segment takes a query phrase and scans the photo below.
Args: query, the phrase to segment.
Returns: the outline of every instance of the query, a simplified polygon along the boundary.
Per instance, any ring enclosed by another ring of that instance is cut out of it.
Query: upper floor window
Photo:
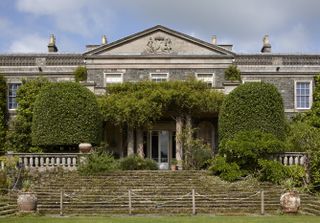
[[[298,109],[309,109],[311,108],[312,98],[312,81],[296,81],[295,84],[295,108]]]
[[[123,81],[123,74],[121,73],[106,73],[104,74],[105,76],[105,86],[110,85],[108,84],[122,83]]]
[[[196,76],[197,80],[199,80],[205,82],[209,87],[213,87],[214,85],[214,75],[211,73],[197,73]]]
[[[17,102],[16,98],[17,96],[17,91],[21,84],[19,83],[9,83],[8,88],[8,109],[12,110],[16,109],[18,105]]]
[[[167,73],[151,73],[150,76],[151,81],[156,82],[164,82],[168,81],[168,78],[169,74]]]

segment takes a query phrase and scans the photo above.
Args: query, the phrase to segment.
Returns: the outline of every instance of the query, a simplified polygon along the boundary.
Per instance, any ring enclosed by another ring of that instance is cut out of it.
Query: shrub
[[[146,158],[147,159],[144,159],[138,156],[134,155],[120,159],[120,169],[125,170],[157,170],[158,168],[157,164],[154,160]]]
[[[43,88],[49,84],[48,80],[40,77],[33,80],[23,80],[23,83],[17,92],[17,101],[19,105],[17,109],[17,114],[12,124],[13,130],[8,132],[6,139],[6,144],[5,146],[7,151],[12,150],[18,152],[39,152],[43,151],[39,148],[32,147],[31,131],[33,112],[34,104],[42,88]]]
[[[217,156],[209,162],[211,164],[209,168],[209,171],[211,171],[213,175],[217,175],[218,176],[222,179],[231,182],[240,179],[240,178],[242,175],[242,173],[239,166],[235,163],[234,162],[230,163],[227,162],[225,157]]]
[[[225,71],[225,78],[226,80],[235,81],[240,81],[241,79],[241,73],[239,69],[234,65],[230,65]]]
[[[234,139],[224,140],[220,143],[219,153],[225,155],[226,155],[228,162],[236,162],[241,168],[245,170],[254,171],[258,166],[258,160],[263,158],[267,158],[271,153],[283,151],[286,145],[272,134],[259,131],[241,131],[234,135]]]
[[[6,190],[8,187],[8,181],[6,173],[2,170],[0,170],[0,195],[3,194],[7,193],[7,190]]]
[[[264,181],[268,181],[277,184],[279,184],[288,178],[288,171],[285,166],[280,163],[281,162],[270,160],[259,160],[260,172],[259,176],[260,180]]]
[[[219,136],[220,140],[232,139],[236,133],[240,131],[246,131],[259,130],[263,132],[270,133],[282,140],[285,138],[285,128],[286,130],[284,111],[282,98],[276,87],[273,84],[263,83],[246,83],[241,85],[231,92],[225,99],[222,105],[219,116]]]
[[[67,82],[62,82],[60,83],[51,83],[42,90],[37,98],[34,107],[34,112],[32,126],[32,141],[35,146],[62,146],[71,147],[83,142],[95,144],[99,143],[101,131],[101,121],[98,104],[94,95],[91,91],[77,83]]]
[[[318,190],[320,189],[320,151],[313,151],[310,155],[310,168],[311,182],[317,191]]]
[[[87,160],[83,163],[82,163],[78,169],[78,171],[82,174],[86,175],[99,174],[108,172],[113,171],[119,168],[118,162],[117,162],[111,154],[103,152],[101,153],[97,152],[93,152],[87,156]]]
[[[183,168],[187,170],[199,170],[205,168],[206,168],[207,162],[208,160],[212,158],[212,154],[211,149],[209,145],[204,143],[202,140],[196,139],[190,139],[188,144],[187,146],[184,142],[184,157]]]
[[[271,160],[259,160],[259,166],[261,167],[259,176],[261,181],[268,181],[277,184],[286,184],[290,181],[291,186],[294,187],[300,187],[304,185],[304,179],[306,174],[304,169],[303,167],[298,165],[286,166],[282,165],[280,162]]]
[[[7,127],[7,87],[5,78],[1,75],[0,76],[0,155],[4,150],[4,145]]]
[[[79,66],[79,68],[78,66],[74,72],[74,77],[76,82],[83,81],[87,80],[87,71],[86,67],[83,67]]]

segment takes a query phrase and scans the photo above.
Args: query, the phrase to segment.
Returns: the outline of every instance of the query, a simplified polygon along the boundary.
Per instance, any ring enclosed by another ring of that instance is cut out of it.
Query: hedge
[[[101,132],[101,119],[97,102],[93,93],[78,83],[66,82],[60,83],[51,83],[42,90],[41,91],[34,105],[34,112],[32,126],[32,144],[38,146],[74,146],[84,142],[95,144],[99,143]]]
[[[283,140],[285,137],[285,120],[283,102],[282,98],[276,87],[272,84],[260,82],[262,83],[246,83],[241,85],[231,92],[225,99],[222,105],[219,116],[219,140],[226,140],[231,139],[234,135],[240,131],[248,131],[259,130],[266,133],[274,134],[278,139]]]

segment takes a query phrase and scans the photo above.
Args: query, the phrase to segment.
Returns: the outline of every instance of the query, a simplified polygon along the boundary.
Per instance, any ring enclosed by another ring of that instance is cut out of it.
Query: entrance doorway
[[[159,167],[159,169],[169,169],[169,162],[171,162],[172,158],[175,158],[175,138],[174,140],[175,134],[169,131],[151,131],[150,134],[150,144],[151,158],[157,162]]]

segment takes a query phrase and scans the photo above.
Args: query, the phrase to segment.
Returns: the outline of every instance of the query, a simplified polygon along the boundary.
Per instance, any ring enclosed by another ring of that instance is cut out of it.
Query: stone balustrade
[[[76,153],[11,153],[6,155],[7,156],[11,156],[18,157],[19,161],[19,164],[28,170],[29,169],[36,169],[40,171],[43,170],[48,170],[56,168],[62,168],[68,170],[76,170],[78,165],[83,159],[85,155],[84,154]],[[1,169],[3,169],[5,165],[4,161],[1,161]]]
[[[299,165],[303,166],[307,165],[308,160],[308,156],[307,153],[301,152],[286,152],[282,153],[279,153],[272,155],[273,160],[279,161],[280,162],[284,165]]]

